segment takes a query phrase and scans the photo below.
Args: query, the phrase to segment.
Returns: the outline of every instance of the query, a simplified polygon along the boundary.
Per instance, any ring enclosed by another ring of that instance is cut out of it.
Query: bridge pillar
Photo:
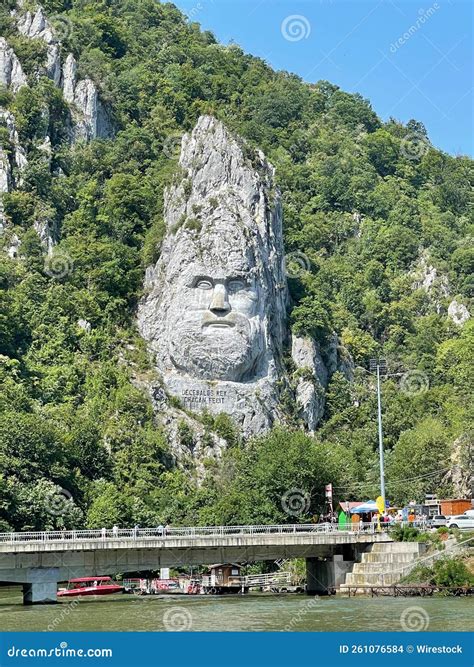
[[[352,570],[355,561],[344,560],[343,555],[334,555],[328,559],[306,558],[306,582],[307,580],[306,592],[311,595],[323,595],[332,594],[339,586],[345,582],[346,574]]]
[[[23,584],[23,605],[42,604],[53,604],[57,602],[56,596],[57,588],[57,582],[51,582],[47,583],[33,583]]]
[[[29,568],[26,573],[27,582],[23,582],[23,604],[27,605],[40,604],[53,604],[57,602],[57,593],[58,581],[57,570],[54,568],[49,569],[33,568]]]

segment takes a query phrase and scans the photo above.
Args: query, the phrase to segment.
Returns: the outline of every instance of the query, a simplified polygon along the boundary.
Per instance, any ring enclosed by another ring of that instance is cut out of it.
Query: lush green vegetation
[[[0,258],[0,530],[121,523],[294,521],[282,508],[281,497],[295,487],[310,495],[299,518],[306,520],[323,506],[323,484],[332,481],[339,499],[360,498],[377,493],[376,401],[372,383],[362,371],[351,384],[338,372],[330,381],[325,419],[315,439],[291,428],[243,444],[226,423],[206,423],[207,430],[226,431],[232,446],[220,463],[208,462],[206,479],[198,489],[194,473],[172,467],[167,443],[157,424],[146,396],[130,380],[151,377],[146,354],[135,328],[134,314],[146,265],[157,258],[163,231],[163,192],[177,166],[169,154],[170,139],[192,128],[200,113],[212,113],[266,153],[275,166],[284,201],[286,251],[305,253],[309,270],[290,280],[293,300],[292,325],[296,331],[312,333],[323,344],[334,329],[358,365],[365,366],[372,355],[385,355],[393,372],[422,372],[425,391],[405,393],[393,377],[384,383],[384,416],[388,495],[394,503],[423,498],[424,492],[451,492],[446,472],[453,443],[461,435],[468,444],[470,423],[468,387],[472,386],[473,326],[455,327],[445,314],[452,297],[467,304],[472,295],[472,161],[447,155],[431,146],[421,123],[381,122],[364,98],[348,94],[327,82],[307,85],[291,73],[276,72],[235,45],[220,46],[212,35],[186,20],[173,5],[146,0],[46,0],[45,10],[66,16],[71,27],[62,50],[75,52],[81,74],[96,80],[112,112],[117,133],[114,141],[96,141],[70,149],[66,140],[67,106],[50,81],[32,74],[43,56],[40,46],[18,38],[6,7],[0,8],[0,25],[26,63],[31,83],[14,97],[3,90],[0,102],[13,111],[29,161],[22,186],[5,197],[4,206],[13,231],[22,239],[21,259]],[[438,284],[430,293],[413,287],[412,272],[423,252],[449,283],[449,297]],[[61,232],[53,259],[45,261],[33,222],[47,220]],[[65,512],[51,512],[51,499],[63,488],[72,496]],[[48,132],[53,147],[51,160],[39,146]],[[90,332],[77,324],[82,318],[91,324]]]
[[[443,587],[453,587],[474,586],[474,576],[463,558],[459,557],[445,557],[436,561],[432,567],[418,566],[406,577],[403,579],[403,583],[423,583]]]

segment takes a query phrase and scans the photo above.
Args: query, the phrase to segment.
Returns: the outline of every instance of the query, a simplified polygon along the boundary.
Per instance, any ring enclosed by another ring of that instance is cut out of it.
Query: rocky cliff
[[[261,151],[254,151],[241,139],[232,135],[221,122],[210,116],[202,116],[193,131],[182,139],[178,181],[166,192],[165,205],[166,234],[158,262],[147,269],[145,284],[147,293],[138,309],[138,326],[148,344],[161,380],[150,387],[157,411],[167,413],[166,394],[179,400],[186,412],[228,413],[245,436],[262,434],[276,422],[285,422],[289,417],[282,408],[282,396],[291,395],[296,420],[313,431],[324,413],[324,395],[329,376],[339,365],[337,338],[327,359],[335,366],[330,372],[324,361],[318,344],[310,338],[291,338],[287,320],[288,294],[285,270],[280,194],[275,186],[273,169]],[[293,358],[294,371],[288,371],[284,362],[285,350]]]
[[[101,100],[97,85],[90,78],[78,79],[76,60],[71,52],[63,59],[61,42],[53,26],[48,19],[42,7],[38,5],[33,11],[26,9],[23,2],[18,2],[17,8],[12,12],[18,34],[30,40],[42,40],[46,45],[46,60],[33,75],[35,77],[46,76],[61,90],[70,110],[70,121],[68,125],[69,142],[88,141],[97,138],[109,138],[113,136],[114,131],[109,112]],[[23,172],[28,163],[26,148],[20,145],[15,119],[12,113],[0,107],[0,127],[5,127],[8,132],[8,145],[0,143],[0,194],[7,193],[21,185]],[[28,86],[28,79],[24,72],[21,62],[4,37],[0,37],[0,85],[15,95],[22,88]],[[54,226],[48,220],[38,219],[34,226],[46,251],[50,252],[56,241]],[[46,132],[38,141],[36,148],[43,152],[47,157],[51,155],[51,140]],[[6,249],[11,256],[16,256],[21,240],[14,234],[7,239]],[[3,203],[0,197],[0,233],[4,232],[7,226]]]

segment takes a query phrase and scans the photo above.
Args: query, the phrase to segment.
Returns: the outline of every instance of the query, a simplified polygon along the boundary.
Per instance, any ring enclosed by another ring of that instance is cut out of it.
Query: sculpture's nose
[[[230,310],[230,305],[228,300],[228,296],[226,288],[224,284],[216,284],[213,290],[212,300],[209,309],[213,312],[224,314]]]

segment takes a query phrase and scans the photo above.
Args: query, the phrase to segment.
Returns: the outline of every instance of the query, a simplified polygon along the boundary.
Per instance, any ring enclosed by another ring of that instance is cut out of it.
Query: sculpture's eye
[[[246,285],[245,285],[244,281],[240,280],[230,280],[228,284],[228,288],[229,292],[234,293],[239,291],[245,288]]]
[[[213,286],[210,280],[202,279],[197,281],[195,287],[205,290],[209,290],[213,288]]]

